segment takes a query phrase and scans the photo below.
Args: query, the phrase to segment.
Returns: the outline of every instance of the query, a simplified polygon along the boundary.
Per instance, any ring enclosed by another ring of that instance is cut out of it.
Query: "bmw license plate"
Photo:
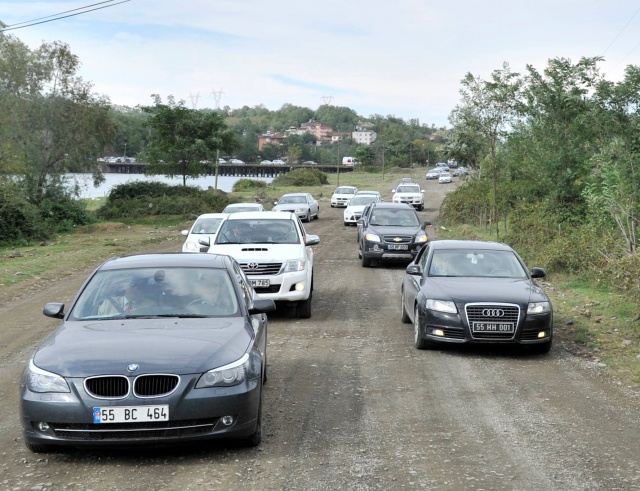
[[[513,323],[492,323],[474,322],[472,327],[474,332],[485,332],[508,333],[513,333],[515,326]]]
[[[250,279],[249,281],[252,287],[269,287],[270,285],[270,280],[266,279]]]
[[[388,246],[389,250],[408,250],[408,245],[406,244],[389,244]]]
[[[169,405],[162,405],[158,406],[143,406],[103,407],[93,407],[93,420],[94,424],[109,423],[125,423],[142,422],[165,421],[169,420]]]

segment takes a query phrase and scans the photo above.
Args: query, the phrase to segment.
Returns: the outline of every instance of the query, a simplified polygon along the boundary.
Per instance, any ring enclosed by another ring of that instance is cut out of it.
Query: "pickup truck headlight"
[[[200,250],[200,245],[195,242],[189,241],[184,244],[184,248],[189,252],[199,252]]]
[[[542,314],[550,312],[551,308],[550,307],[550,303],[545,301],[546,302],[537,302],[528,304],[527,314]]]
[[[25,381],[26,385],[30,391],[38,393],[69,393],[70,391],[68,384],[64,378],[56,374],[38,368],[31,359],[29,363],[25,376]]]
[[[426,309],[447,313],[458,313],[454,302],[435,299],[426,299]]]
[[[286,273],[291,272],[304,271],[305,270],[306,262],[305,260],[295,259],[297,260],[288,260],[285,264],[284,272]]]
[[[417,235],[416,234],[415,241],[416,243],[425,242],[428,240],[426,233],[422,233]]]
[[[375,234],[369,233],[368,232],[365,236],[365,240],[372,242],[381,242],[381,240],[379,236]]]

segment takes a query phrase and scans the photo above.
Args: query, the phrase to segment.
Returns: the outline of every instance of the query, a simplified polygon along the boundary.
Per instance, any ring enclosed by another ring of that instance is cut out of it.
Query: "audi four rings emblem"
[[[481,314],[485,317],[502,317],[506,314],[505,313],[502,309],[484,309]]]
[[[258,267],[258,263],[252,262],[248,264],[248,268],[251,269],[257,269]]]

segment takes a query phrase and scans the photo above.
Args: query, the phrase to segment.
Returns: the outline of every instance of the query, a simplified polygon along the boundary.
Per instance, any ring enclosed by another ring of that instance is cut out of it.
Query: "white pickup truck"
[[[319,243],[319,236],[307,234],[299,218],[292,212],[265,211],[263,212],[241,212],[230,215],[220,226],[213,243],[208,249],[207,253],[226,254],[232,256],[239,264],[253,287],[260,297],[272,299],[278,304],[295,306],[297,316],[301,318],[309,318],[311,314],[314,256],[311,246]]]
[[[421,189],[419,184],[400,184],[393,192],[392,202],[397,203],[406,203],[411,205],[421,212],[424,208],[424,190]]]

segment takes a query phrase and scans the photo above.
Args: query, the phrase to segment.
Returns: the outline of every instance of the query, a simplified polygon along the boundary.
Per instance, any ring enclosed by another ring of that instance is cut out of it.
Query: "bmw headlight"
[[[285,264],[284,272],[287,273],[287,272],[291,272],[304,271],[306,262],[305,260],[295,259],[297,260],[288,260]]]
[[[227,387],[238,385],[246,380],[250,367],[250,358],[248,353],[235,362],[206,372],[201,376],[195,388]]]
[[[440,312],[451,313],[458,313],[454,302],[435,299],[426,299],[426,309],[432,310]]]
[[[62,376],[40,369],[30,360],[25,376],[25,381],[26,385],[30,391],[38,393],[69,393],[70,391],[69,387],[66,381]]]
[[[429,239],[428,238],[426,234],[427,233],[424,233],[416,235],[415,240],[415,242],[419,243],[421,242],[425,242]]]
[[[551,311],[550,302],[547,301],[543,302],[536,302],[528,304],[527,314],[542,314],[547,313]]]
[[[365,236],[365,240],[372,242],[381,242],[381,240],[379,236],[375,234],[369,233],[368,232]]]
[[[200,250],[200,246],[198,243],[189,241],[184,244],[184,249],[188,252],[199,252]]]

